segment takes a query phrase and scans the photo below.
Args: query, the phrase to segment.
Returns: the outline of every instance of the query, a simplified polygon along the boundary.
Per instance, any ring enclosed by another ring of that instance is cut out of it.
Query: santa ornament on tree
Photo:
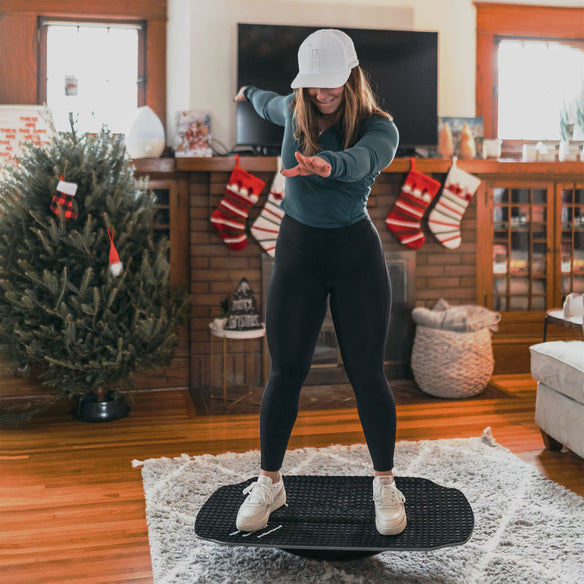
[[[107,232],[110,241],[109,262],[109,269],[113,276],[118,276],[122,273],[123,269],[123,265],[120,259],[113,240],[115,230],[113,226],[111,228],[111,234],[108,228]]]

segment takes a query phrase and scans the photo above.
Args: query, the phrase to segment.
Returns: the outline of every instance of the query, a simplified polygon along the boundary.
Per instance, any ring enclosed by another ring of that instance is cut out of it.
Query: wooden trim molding
[[[584,8],[574,7],[562,7],[474,2],[477,9],[477,34],[504,35],[547,38],[559,38],[563,39],[582,38],[582,32],[584,28]]]
[[[3,0],[0,11],[0,54],[11,56],[0,60],[0,104],[40,104],[37,89],[40,75],[38,50],[40,39],[37,33],[37,21],[40,16],[49,16],[59,18],[71,18],[119,20],[141,20],[146,22],[146,94],[142,90],[141,101],[152,108],[165,125],[166,115],[166,38],[167,0],[126,0],[122,2],[115,0],[89,0],[82,2],[75,0],[29,0],[25,3],[20,0]]]
[[[503,37],[513,37],[559,39],[567,40],[584,38],[584,8],[576,7],[560,7],[473,2],[477,9],[476,80],[476,115],[483,118],[485,138],[497,138],[496,83],[497,76],[496,67],[497,63],[496,46],[497,39]]]
[[[3,0],[0,13],[37,14],[48,13],[65,17],[73,17],[81,15],[87,17],[91,16],[100,18],[107,14],[108,18],[159,20],[164,22],[167,17],[167,0],[126,0],[122,2],[114,0],[85,0],[81,2],[77,0],[25,0]]]
[[[28,105],[37,103],[37,43],[36,39],[37,27],[37,15],[13,12],[0,12],[0,104],[17,104]]]

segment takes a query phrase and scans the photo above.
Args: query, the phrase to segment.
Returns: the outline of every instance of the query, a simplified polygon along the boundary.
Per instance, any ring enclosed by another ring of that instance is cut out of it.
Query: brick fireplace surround
[[[209,324],[217,312],[221,298],[232,295],[239,280],[245,276],[252,287],[262,316],[265,304],[262,292],[262,249],[250,234],[245,250],[236,252],[229,249],[211,228],[210,215],[218,206],[224,194],[226,183],[234,164],[234,158],[214,159],[163,159],[155,161],[136,161],[137,174],[148,175],[153,181],[177,180],[181,191],[188,189],[189,205],[189,272],[190,290],[192,297],[190,327],[188,331],[189,384],[192,389],[209,386]],[[462,221],[462,244],[456,251],[448,250],[435,240],[424,223],[423,228],[426,235],[426,244],[415,253],[415,305],[431,307],[440,297],[457,304],[476,302],[476,203],[472,201]],[[400,244],[385,225],[385,218],[399,196],[401,186],[409,168],[409,159],[398,159],[377,178],[369,200],[369,212],[380,233],[386,256],[409,249]],[[242,167],[264,180],[266,185],[259,201],[251,211],[248,220],[249,226],[263,208],[276,165],[275,157],[253,158],[241,157]],[[228,383],[242,385],[249,344],[231,342],[227,367]],[[255,353],[253,377],[255,382],[261,383],[265,356],[263,340],[255,343]],[[435,178],[442,180],[450,165],[449,161],[434,161],[439,163]],[[218,355],[214,365],[220,378],[220,360]],[[184,197],[187,192],[180,192],[179,197]],[[171,242],[171,250],[177,244]]]
[[[226,184],[235,163],[234,157],[148,159],[134,161],[138,176],[149,176],[152,188],[166,189],[170,194],[171,278],[174,284],[188,288],[192,298],[190,319],[183,332],[177,356],[169,369],[158,374],[140,375],[136,385],[141,388],[188,387],[195,391],[209,385],[209,324],[218,311],[220,301],[233,293],[238,282],[245,276],[250,283],[262,314],[265,300],[262,293],[262,247],[250,236],[246,249],[236,252],[230,250],[211,227],[210,217],[223,198]],[[556,200],[562,186],[581,189],[584,164],[577,162],[531,163],[491,160],[458,160],[458,166],[483,181],[462,219],[462,245],[454,251],[443,247],[428,230],[426,220],[421,221],[427,242],[414,253],[415,270],[413,295],[408,305],[432,307],[441,297],[453,304],[476,304],[487,306],[492,302],[492,287],[493,213],[489,206],[494,184],[512,188],[545,188],[550,201]],[[529,346],[541,340],[544,310],[505,312],[493,339],[495,358],[495,373],[529,373]],[[386,258],[409,249],[401,245],[385,225],[385,218],[394,205],[410,167],[409,158],[397,158],[377,179],[369,200],[369,212],[380,233]],[[257,340],[252,350],[245,342],[231,342],[227,367],[227,380],[230,385],[243,385],[248,349],[253,351],[253,381],[261,385],[266,355],[263,340]],[[276,157],[241,157],[241,166],[268,184],[248,217],[248,227],[263,209],[276,167]],[[451,160],[417,159],[416,169],[432,176],[443,183],[451,164]],[[547,255],[552,267],[560,244],[549,241]],[[218,355],[212,366],[220,380],[222,373],[221,360]],[[550,308],[558,306],[557,292],[549,293]],[[551,291],[556,283],[550,279],[548,285]],[[550,206],[548,218],[554,214]]]

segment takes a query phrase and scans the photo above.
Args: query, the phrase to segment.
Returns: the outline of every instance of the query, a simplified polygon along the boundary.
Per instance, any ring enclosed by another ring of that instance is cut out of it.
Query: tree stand
[[[98,401],[96,395],[92,393],[88,393],[77,398],[77,404],[74,414],[76,419],[86,422],[108,422],[117,420],[126,417],[130,412],[130,408],[123,399],[112,399],[108,392],[104,401]]]

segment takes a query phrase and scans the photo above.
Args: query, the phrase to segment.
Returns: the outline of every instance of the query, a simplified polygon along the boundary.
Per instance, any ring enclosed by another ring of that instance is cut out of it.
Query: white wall
[[[475,116],[475,59],[476,11],[472,0],[356,0],[340,2],[336,0],[168,0],[167,103],[167,142],[172,144],[176,111],[183,109],[198,109],[211,111],[212,135],[230,149],[235,145],[235,108],[232,99],[236,91],[236,22],[267,24],[311,25],[327,27],[380,28],[394,29],[399,28],[439,32],[439,67],[438,112],[440,116]],[[562,6],[583,6],[584,0],[515,0],[514,4],[533,4]],[[493,2],[510,3],[510,0],[489,0]]]
[[[167,12],[168,16],[167,45],[167,77],[166,81],[167,93],[167,144],[171,145],[175,134],[175,118],[176,112],[191,109],[191,72],[194,55],[190,49],[191,28],[191,0],[169,0]]]

